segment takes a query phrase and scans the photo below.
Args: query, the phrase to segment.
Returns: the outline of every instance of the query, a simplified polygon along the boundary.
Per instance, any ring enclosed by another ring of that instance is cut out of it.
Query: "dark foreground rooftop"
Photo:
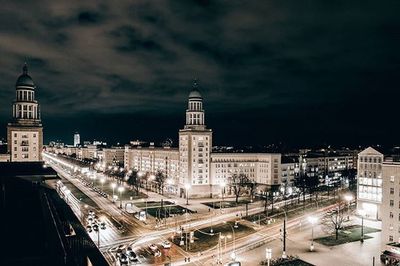
[[[42,163],[0,163],[0,211],[1,215],[0,224],[0,241],[2,248],[0,259],[0,265],[82,265],[89,265],[88,260],[94,265],[108,265],[104,258],[84,229],[77,218],[69,207],[58,195],[56,191],[46,185],[45,180],[58,178],[56,173],[53,169],[44,167]]]

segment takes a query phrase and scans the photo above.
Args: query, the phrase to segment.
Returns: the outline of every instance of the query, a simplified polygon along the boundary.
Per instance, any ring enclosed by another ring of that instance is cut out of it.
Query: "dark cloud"
[[[388,141],[398,142],[396,133],[400,127],[394,122],[399,91],[398,75],[400,62],[400,22],[398,1],[365,1],[361,4],[356,1],[263,1],[199,0],[117,1],[13,1],[3,4],[0,13],[0,49],[2,69],[0,76],[0,117],[3,122],[8,119],[14,94],[13,87],[24,60],[28,61],[30,72],[38,87],[38,95],[46,124],[46,139],[65,138],[77,130],[85,132],[86,138],[102,137],[124,141],[134,138],[170,138],[183,123],[186,100],[193,79],[198,77],[205,100],[207,122],[215,131],[216,143],[233,143],[286,141],[293,143],[331,142],[348,143]],[[88,117],[94,117],[103,123],[87,126]],[[124,128],[116,133],[115,125],[127,122]],[[61,116],[64,120],[62,131],[58,124]],[[376,122],[387,127],[372,126]]]

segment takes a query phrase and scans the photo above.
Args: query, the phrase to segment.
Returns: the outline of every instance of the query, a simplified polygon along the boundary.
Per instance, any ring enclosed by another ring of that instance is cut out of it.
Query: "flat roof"
[[[57,172],[53,169],[45,165],[44,162],[0,162],[0,177],[8,177],[6,178],[18,177],[26,180],[35,181],[42,181],[52,179],[59,179]]]

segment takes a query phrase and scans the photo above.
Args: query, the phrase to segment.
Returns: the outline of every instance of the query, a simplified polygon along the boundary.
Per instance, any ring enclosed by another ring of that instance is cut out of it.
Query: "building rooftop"
[[[0,265],[41,265],[68,266],[79,265],[86,266],[89,259],[93,265],[107,265],[107,263],[70,208],[59,196],[56,191],[48,186],[44,181],[50,178],[57,178],[57,174],[53,169],[44,167],[42,162],[33,162],[31,163],[0,163],[0,202],[1,224],[0,228],[2,252],[0,259]],[[71,227],[75,234],[71,236]]]

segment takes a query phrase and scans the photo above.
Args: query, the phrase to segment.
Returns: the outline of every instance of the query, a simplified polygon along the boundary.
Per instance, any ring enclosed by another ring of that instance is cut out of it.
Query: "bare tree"
[[[139,175],[138,176],[138,171],[134,170],[132,170],[128,177],[127,183],[133,186],[135,190],[137,195],[139,195],[139,190],[141,181]]]
[[[254,194],[258,185],[258,183],[254,180],[249,180],[249,184],[248,182],[247,187],[249,188],[250,198],[251,202],[253,202]]]
[[[166,174],[165,176],[161,171],[158,171],[155,176],[155,180],[157,187],[158,193],[159,193],[163,194],[164,190],[164,186],[167,178]]]
[[[239,174],[234,174],[231,176],[228,179],[230,187],[233,188],[236,200],[236,203],[238,203],[239,196],[240,196],[243,191],[248,185],[250,180],[248,178],[245,174],[241,173]]]
[[[339,232],[345,227],[347,220],[348,222],[347,215],[344,210],[345,205],[342,201],[337,204],[337,208],[328,212],[322,217],[321,222],[322,225],[324,230],[330,233],[334,233],[335,235],[335,239],[337,240],[339,236]]]

